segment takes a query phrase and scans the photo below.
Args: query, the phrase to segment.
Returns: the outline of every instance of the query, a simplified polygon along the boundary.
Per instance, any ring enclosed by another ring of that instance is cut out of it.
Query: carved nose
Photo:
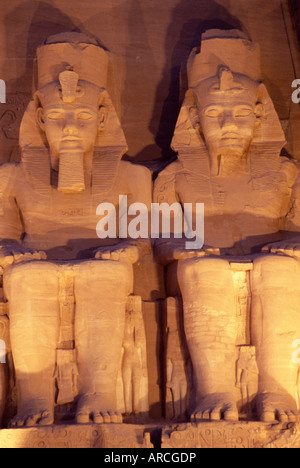
[[[234,117],[232,113],[230,112],[229,112],[224,114],[222,125],[222,129],[226,129],[230,130],[231,129],[237,129]]]
[[[70,135],[74,135],[78,134],[78,130],[73,119],[68,119],[65,124],[64,131],[64,133]]]

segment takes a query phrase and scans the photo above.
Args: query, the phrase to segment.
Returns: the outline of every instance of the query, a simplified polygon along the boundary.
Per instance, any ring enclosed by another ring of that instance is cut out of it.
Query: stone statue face
[[[229,89],[221,89],[220,81],[216,79],[203,84],[196,89],[196,93],[198,100],[198,116],[201,130],[209,152],[212,157],[224,156],[227,157],[243,157],[247,152],[254,134],[255,128],[259,121],[261,106],[257,101],[258,88],[256,83],[246,79],[230,83]]]
[[[79,152],[85,155],[92,152],[94,147],[97,135],[103,123],[103,118],[104,112],[99,103],[100,89],[92,84],[86,83],[80,83],[80,92],[73,102],[64,102],[59,93],[57,85],[50,85],[43,89],[40,93],[41,106],[37,108],[37,116],[40,127],[44,131],[53,157],[59,159],[61,152]]]

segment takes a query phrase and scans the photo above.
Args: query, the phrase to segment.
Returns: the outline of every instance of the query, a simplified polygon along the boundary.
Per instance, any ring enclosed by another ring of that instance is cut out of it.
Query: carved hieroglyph
[[[121,448],[126,449],[149,448],[154,448],[150,440],[150,434],[144,426],[117,424],[101,424],[66,425],[62,424],[60,425],[27,428],[9,429],[3,429],[0,433],[0,448],[57,448],[61,449],[66,448],[101,448],[106,449]]]
[[[205,245],[201,250],[189,251],[185,249],[185,240],[157,241],[156,257],[167,266],[178,260],[177,267],[171,266],[172,291],[177,280],[183,300],[185,332],[196,384],[196,402],[191,412],[191,420],[212,419],[238,419],[236,384],[240,389],[245,405],[249,405],[248,397],[252,392],[250,383],[258,376],[258,391],[256,397],[257,417],[264,421],[295,421],[297,409],[298,366],[292,359],[293,341],[300,336],[299,237],[299,185],[298,170],[294,163],[279,155],[285,140],[276,112],[266,89],[260,80],[260,67],[259,46],[251,42],[237,31],[210,31],[202,37],[201,49],[193,51],[188,62],[189,87],[180,112],[172,144],[178,155],[178,160],[167,167],[157,178],[154,193],[155,202],[182,203],[205,204]],[[236,352],[237,345],[252,345],[256,350],[249,348],[245,357]],[[242,375],[237,383],[237,363],[242,367]]]
[[[96,228],[100,216],[96,216],[96,207],[103,202],[113,203],[118,211],[119,195],[127,194],[129,204],[137,201],[148,206],[151,202],[151,176],[147,169],[120,160],[126,149],[125,139],[106,87],[108,57],[105,51],[94,41],[81,34],[71,33],[51,37],[37,50],[37,89],[24,115],[20,130],[21,164],[4,164],[0,169],[1,200],[0,215],[0,263],[4,270],[4,289],[9,308],[11,342],[18,394],[18,411],[10,426],[23,426],[54,423],[54,404],[71,402],[76,398],[77,405],[76,420],[80,423],[122,422],[117,381],[122,369],[122,348],[129,353],[132,344],[137,353],[142,349],[145,355],[145,342],[140,305],[130,323],[131,328],[138,328],[137,338],[134,344],[123,333],[128,330],[125,313],[129,297],[133,290],[133,264],[137,262],[145,248],[144,244],[111,239],[101,240],[97,237]],[[125,381],[125,397],[135,402],[129,406],[131,411],[145,411],[147,398],[145,360],[143,355],[139,361],[140,368]],[[133,365],[128,357],[126,370]]]
[[[227,448],[231,449],[236,448],[240,449],[261,448],[299,448],[299,423],[277,424],[270,424],[252,421],[240,422],[221,421],[217,424],[213,424],[204,421],[197,425],[189,423],[178,426],[167,426],[163,428],[162,433],[161,447],[164,449],[219,448]]]

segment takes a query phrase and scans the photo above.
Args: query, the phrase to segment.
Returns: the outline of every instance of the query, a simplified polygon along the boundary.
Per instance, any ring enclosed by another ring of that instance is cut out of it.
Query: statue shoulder
[[[293,187],[295,183],[299,184],[300,182],[300,164],[297,162],[290,159],[286,157],[281,157],[280,160],[281,167],[281,171],[285,173],[289,187]]]
[[[121,161],[120,164],[120,170],[130,172],[131,174],[145,176],[143,177],[147,177],[151,176],[151,171],[146,167],[142,165],[133,163],[128,161]]]
[[[159,203],[164,202],[168,202],[170,203],[175,201],[176,195],[176,177],[181,173],[183,169],[181,164],[178,160],[169,165],[159,173],[154,183],[154,193],[153,195],[154,201]]]
[[[131,203],[137,202],[147,204],[145,205],[150,206],[152,198],[152,174],[150,170],[144,166],[128,162],[129,161],[121,161],[119,168],[119,176],[121,179],[121,185],[126,191],[126,193],[131,194]]]
[[[160,173],[159,171],[158,177],[163,176],[172,175],[170,174],[175,174],[182,171],[183,167],[180,161],[178,160],[177,160],[167,165]]]
[[[121,161],[119,168],[119,173],[121,177],[125,176],[128,181],[136,185],[147,184],[151,184],[152,178],[152,174],[150,170],[146,167],[141,165],[132,163],[127,161]]]

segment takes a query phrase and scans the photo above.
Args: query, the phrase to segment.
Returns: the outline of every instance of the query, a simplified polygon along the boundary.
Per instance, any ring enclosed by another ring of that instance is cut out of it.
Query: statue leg
[[[133,371],[132,367],[131,362],[126,363],[126,356],[124,356],[123,361],[122,369],[123,389],[124,397],[125,409],[125,413],[128,414],[132,414],[134,406],[133,405]]]
[[[133,359],[132,372],[132,383],[133,393],[132,397],[133,405],[133,413],[138,414],[142,412],[141,398],[143,395],[142,390],[143,368],[142,370],[141,358],[139,354],[139,350],[135,348],[135,359]]]
[[[192,420],[207,419],[217,420],[221,418],[234,420],[238,419],[235,396],[235,349],[237,329],[236,318],[236,300],[232,273],[229,263],[221,259],[205,258],[180,261],[178,267],[178,278],[183,298],[185,330],[187,341],[196,380],[196,407],[192,414]]]
[[[79,380],[79,391],[80,395],[77,410],[77,422],[86,423],[92,420],[96,423],[114,423],[122,422],[122,416],[117,412],[116,393],[118,372],[121,366],[122,346],[124,334],[126,298],[132,292],[133,276],[132,266],[121,262],[93,260],[81,263],[78,268],[75,280],[76,313],[75,326],[75,340],[78,360]]]
[[[11,344],[15,369],[18,394],[18,412],[16,416],[11,422],[11,426],[26,426],[52,424],[54,417],[54,377],[56,361],[56,350],[59,327],[58,285],[57,268],[54,264],[36,261],[14,265],[5,272],[4,279],[5,294],[9,302]]]
[[[300,272],[300,261],[289,257],[271,255],[256,259],[251,277],[252,299],[251,325],[252,341],[256,348],[256,354],[259,373],[259,393],[257,397],[257,410],[260,420],[268,422],[277,419],[281,421],[295,420],[297,408],[297,381],[298,365],[292,361],[293,347],[293,341],[300,338],[300,288],[299,284]]]

